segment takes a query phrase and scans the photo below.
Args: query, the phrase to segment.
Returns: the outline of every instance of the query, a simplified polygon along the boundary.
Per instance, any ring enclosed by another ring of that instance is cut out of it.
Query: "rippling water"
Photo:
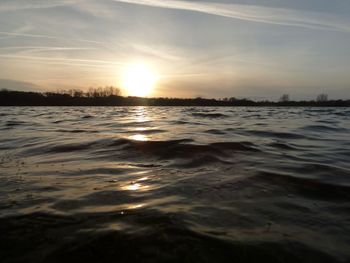
[[[350,108],[248,108],[174,107],[64,107],[12,108],[0,108],[0,262],[258,262],[345,262],[350,260]]]

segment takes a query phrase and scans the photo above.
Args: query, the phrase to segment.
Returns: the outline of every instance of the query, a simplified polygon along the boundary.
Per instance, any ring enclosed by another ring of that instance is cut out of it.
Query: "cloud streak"
[[[46,57],[32,56],[18,55],[14,55],[0,54],[0,58],[7,59],[17,59],[24,60],[37,61],[49,63],[54,64],[61,64],[74,65],[71,63],[79,63],[75,65],[83,66],[96,67],[100,67],[104,66],[111,67],[125,66],[127,64],[121,62],[104,60],[82,59],[59,58]]]
[[[1,4],[0,5],[0,12],[13,11],[29,9],[36,9],[51,8],[61,6],[71,5],[74,4],[80,0],[38,0],[34,1],[28,0],[2,0]]]
[[[332,30],[337,31],[350,32],[350,20],[328,14],[316,12],[311,12],[292,9],[267,7],[255,5],[229,4],[212,2],[175,0],[111,0],[109,1],[124,3],[155,7],[162,8],[183,10],[197,12],[236,19],[254,22],[307,28],[312,29]],[[9,11],[14,11],[28,9],[40,9],[74,5],[79,6],[84,9],[89,1],[77,0],[38,0],[34,1],[30,0],[2,0],[0,7],[0,12]]]
[[[22,33],[12,32],[0,31],[0,35],[11,36],[15,37],[19,37],[38,38],[53,39],[58,40],[67,40],[66,38],[49,35],[33,34]],[[105,42],[82,39],[77,38],[75,39],[70,39],[73,41],[85,42],[95,44],[105,44]]]
[[[318,29],[350,32],[350,21],[330,15],[313,12],[300,11],[291,9],[281,8],[275,8],[251,5],[232,4],[228,4],[208,2],[198,2],[175,0],[112,0],[118,2],[162,8],[184,10],[197,12],[247,21],[272,24],[290,26],[294,26],[312,29]]]

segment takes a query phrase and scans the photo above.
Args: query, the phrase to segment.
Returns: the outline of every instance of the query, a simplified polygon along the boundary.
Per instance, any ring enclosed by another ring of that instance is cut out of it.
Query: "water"
[[[258,262],[345,262],[350,260],[350,108],[266,108],[158,107],[2,107],[0,113],[0,262]]]

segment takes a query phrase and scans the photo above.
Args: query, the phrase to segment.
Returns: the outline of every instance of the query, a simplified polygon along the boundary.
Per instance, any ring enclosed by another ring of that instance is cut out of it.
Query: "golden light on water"
[[[153,69],[149,66],[143,63],[138,63],[128,66],[124,71],[122,77],[122,88],[126,90],[126,91],[129,96],[137,96],[141,97],[148,96],[153,90],[158,79],[158,76]]]
[[[141,188],[141,184],[137,183],[133,183],[135,184],[131,184],[124,187],[126,188],[123,189],[133,191],[137,190]]]
[[[130,183],[132,184],[128,184],[121,187],[122,190],[133,191],[141,190],[145,190],[150,187],[148,185],[144,185],[139,183]]]
[[[132,205],[128,206],[128,209],[136,209],[141,208],[145,206],[145,204],[134,204],[136,205]]]
[[[149,139],[146,135],[140,134],[136,134],[130,137],[132,140],[141,141],[148,141]]]
[[[129,138],[136,141],[148,141],[151,139],[146,134],[142,134],[148,129],[145,127],[137,127],[136,126],[135,131],[136,134],[130,136]],[[145,107],[139,107],[138,106],[137,111],[135,114],[135,120],[140,123],[146,122],[150,120],[149,119]]]
[[[123,185],[121,187],[122,190],[133,191],[149,190],[150,189],[150,185],[146,184],[146,181],[150,180],[148,176],[144,176],[140,178]],[[135,175],[141,175],[145,173],[145,171],[143,171],[135,173]]]

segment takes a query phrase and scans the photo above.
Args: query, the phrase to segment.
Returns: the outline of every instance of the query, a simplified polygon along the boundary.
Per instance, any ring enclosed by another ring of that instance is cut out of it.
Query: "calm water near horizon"
[[[0,262],[230,262],[350,262],[350,108],[204,107],[0,107]]]

